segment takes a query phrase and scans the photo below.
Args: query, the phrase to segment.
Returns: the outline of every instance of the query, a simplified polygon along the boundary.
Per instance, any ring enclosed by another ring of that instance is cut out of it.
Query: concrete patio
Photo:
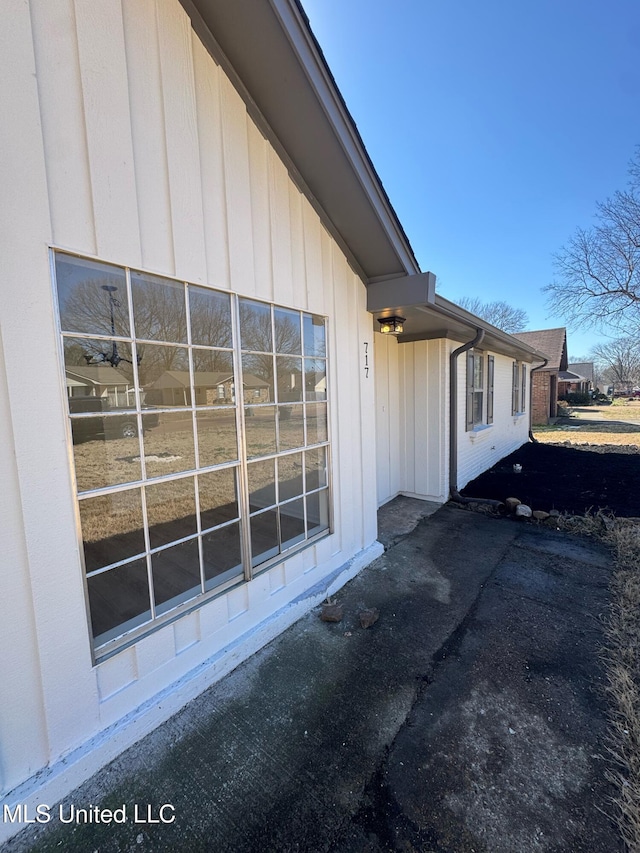
[[[62,817],[71,817],[74,809],[123,809],[124,822],[60,823],[58,806],[51,806],[51,823],[29,828],[4,846],[3,851],[227,851],[231,853],[315,851],[489,851],[497,853],[564,850],[614,853],[622,848],[615,826],[603,813],[610,790],[605,779],[605,714],[601,666],[597,655],[601,637],[600,617],[606,606],[610,559],[604,547],[540,526],[489,517],[449,505],[439,508],[401,497],[380,511],[380,537],[389,549],[336,596],[345,609],[342,623],[323,623],[315,610],[72,794],[62,806]],[[381,618],[369,629],[360,628],[359,612],[376,607]]]

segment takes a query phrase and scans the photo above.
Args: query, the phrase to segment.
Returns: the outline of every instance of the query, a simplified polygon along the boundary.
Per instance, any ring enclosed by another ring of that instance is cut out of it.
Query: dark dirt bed
[[[586,446],[566,446],[537,443],[527,443],[468,484],[461,492],[466,497],[490,498],[503,501],[508,497],[515,497],[535,510],[547,511],[554,509],[571,514],[581,515],[588,511],[608,511],[619,517],[640,517],[640,453],[634,448]],[[522,466],[522,473],[514,473],[512,466],[517,463]]]

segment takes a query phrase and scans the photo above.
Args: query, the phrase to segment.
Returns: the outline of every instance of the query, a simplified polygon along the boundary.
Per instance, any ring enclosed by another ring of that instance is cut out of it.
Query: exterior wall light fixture
[[[406,319],[398,316],[389,316],[391,317],[377,318],[380,325],[380,331],[382,334],[399,335],[403,333],[403,325]]]

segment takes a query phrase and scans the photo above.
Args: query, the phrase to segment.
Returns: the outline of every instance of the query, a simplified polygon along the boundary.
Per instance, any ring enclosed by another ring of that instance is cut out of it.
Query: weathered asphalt
[[[340,624],[323,623],[314,611],[75,792],[63,806],[128,807],[126,824],[64,826],[54,820],[39,831],[29,830],[6,844],[2,851],[212,851],[242,853],[421,851],[513,853],[536,851],[610,853],[623,849],[614,825],[605,814],[610,791],[605,778],[605,702],[600,661],[601,615],[606,607],[610,557],[602,546],[538,525],[488,517],[448,505],[422,521],[338,594],[345,616]],[[176,810],[171,824],[137,825],[131,820],[135,803],[142,814],[167,802]],[[359,627],[358,612],[371,606],[380,609],[380,621],[366,630]],[[413,502],[401,499],[387,511],[409,519]]]

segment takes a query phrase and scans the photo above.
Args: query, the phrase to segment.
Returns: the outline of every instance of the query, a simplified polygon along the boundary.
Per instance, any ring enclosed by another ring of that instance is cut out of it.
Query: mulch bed
[[[462,491],[462,496],[503,500],[509,497],[515,497],[535,510],[555,510],[581,516],[587,512],[608,511],[619,517],[640,517],[640,453],[637,448],[614,446],[575,446],[554,445],[530,442],[503,459],[492,468],[468,484]],[[521,473],[514,473],[512,466],[517,463],[523,467]]]

